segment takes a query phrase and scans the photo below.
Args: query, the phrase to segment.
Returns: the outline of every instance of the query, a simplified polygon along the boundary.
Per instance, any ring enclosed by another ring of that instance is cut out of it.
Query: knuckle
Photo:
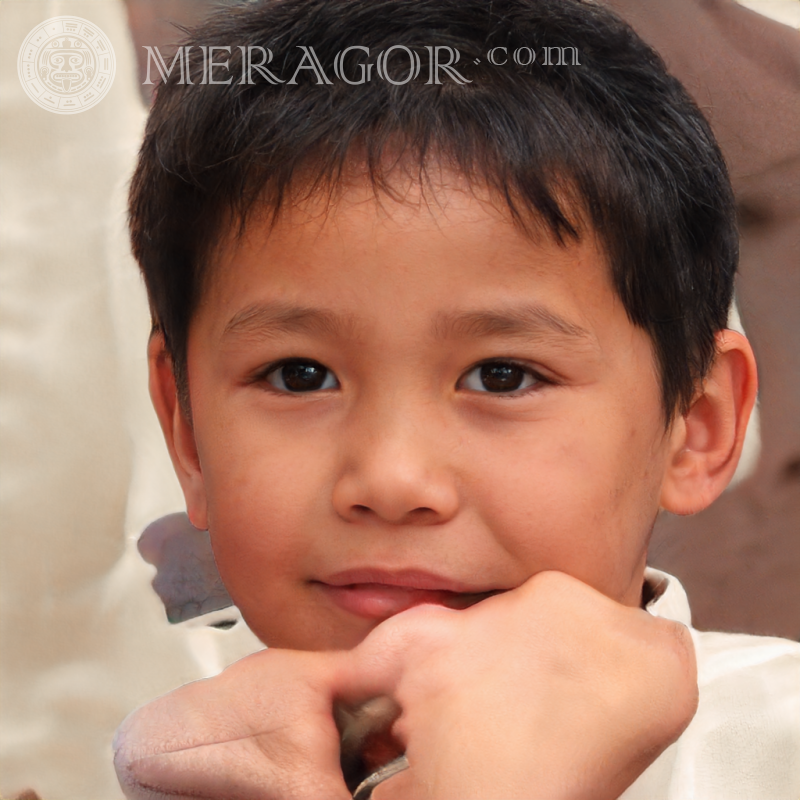
[[[452,632],[456,618],[456,611],[439,606],[426,604],[413,607],[395,616],[383,623],[380,627],[386,626],[386,630],[393,638],[394,642],[405,647],[428,648],[444,643],[452,639]]]
[[[538,573],[531,578],[531,583],[541,589],[548,588],[560,590],[569,586],[574,580],[564,573],[553,570],[546,570]]]
[[[675,666],[693,678],[696,678],[696,658],[693,641],[689,630],[685,625],[669,620],[663,620],[663,633],[666,645],[675,662]]]
[[[577,579],[565,573],[553,570],[546,570],[536,574],[523,585],[523,595],[536,596],[538,601],[551,602],[567,609],[581,608],[589,596],[601,597],[598,592]],[[588,607],[592,608],[591,598]]]
[[[663,683],[668,692],[668,701],[665,705],[665,718],[679,733],[686,727],[696,711],[699,699],[696,658],[693,641],[689,629],[683,624],[669,620],[660,620],[661,637],[662,643],[660,664]]]

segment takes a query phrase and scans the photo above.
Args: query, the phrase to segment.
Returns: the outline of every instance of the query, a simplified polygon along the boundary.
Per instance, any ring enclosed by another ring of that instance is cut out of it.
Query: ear
[[[661,507],[678,515],[693,514],[709,506],[724,490],[732,478],[741,455],[747,424],[755,403],[757,388],[757,373],[754,355],[747,339],[737,331],[723,330],[716,334],[717,353],[712,367],[688,412],[674,422],[670,434],[670,456],[661,495]]]
[[[204,531],[208,528],[206,496],[202,472],[192,426],[183,411],[179,402],[172,361],[165,344],[163,334],[155,331],[151,336],[148,346],[149,384],[151,398],[161,425],[173,464],[183,491],[190,521],[194,527]]]

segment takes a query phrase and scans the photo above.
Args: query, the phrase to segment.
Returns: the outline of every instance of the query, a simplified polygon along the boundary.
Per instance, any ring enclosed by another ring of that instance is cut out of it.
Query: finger
[[[333,680],[337,697],[348,702],[359,703],[371,698],[381,696],[396,697],[398,686],[410,663],[416,663],[428,653],[446,648],[457,642],[458,620],[464,612],[433,605],[420,605],[396,615],[380,624],[353,650],[343,653]]]
[[[121,746],[115,754],[115,766],[120,783],[127,797],[136,800],[181,800],[185,798],[212,800],[278,800],[317,800],[321,797],[337,800],[350,800],[350,794],[345,785],[339,765],[339,741],[338,732],[332,722],[328,731],[321,730],[314,720],[310,720],[305,736],[282,739],[273,735],[249,735],[242,739],[210,743],[155,754],[134,746]]]
[[[373,648],[361,649],[360,647],[342,654],[344,656],[339,667],[334,673],[331,685],[334,700],[345,707],[357,708],[371,699],[382,697],[391,697],[395,690],[399,676],[398,664],[392,659],[391,653],[377,654]]]
[[[135,759],[125,764],[116,763],[120,781],[128,797],[137,800],[182,800],[186,798],[209,800],[316,800],[321,797],[337,800],[350,800],[350,794],[345,785],[338,764],[338,745],[327,756],[284,745],[278,748],[267,745],[256,737],[249,737],[237,742],[225,742]]]

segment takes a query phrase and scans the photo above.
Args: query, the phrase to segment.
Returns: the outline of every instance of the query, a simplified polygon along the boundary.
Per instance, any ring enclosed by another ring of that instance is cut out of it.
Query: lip
[[[385,619],[417,605],[426,604],[435,604],[457,609],[466,608],[502,590],[478,587],[454,579],[415,569],[391,571],[379,569],[353,569],[334,574],[323,581],[312,581],[333,603],[348,612],[367,619]]]

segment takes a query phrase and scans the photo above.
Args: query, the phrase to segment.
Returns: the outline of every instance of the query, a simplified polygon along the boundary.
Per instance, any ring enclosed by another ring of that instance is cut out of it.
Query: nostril
[[[387,512],[384,516],[385,519],[401,524],[412,525],[422,525],[430,523],[438,514],[432,508],[426,507],[418,507],[404,513],[398,513],[395,517]],[[376,513],[371,507],[361,504],[355,504],[351,506],[351,511],[353,516],[362,518],[369,517]]]
[[[791,481],[800,479],[800,458],[797,458],[790,461],[783,469],[783,475],[786,480]]]
[[[433,509],[426,507],[419,507],[409,512],[407,519],[412,524],[424,524],[430,521],[431,517],[435,517],[436,513]]]

